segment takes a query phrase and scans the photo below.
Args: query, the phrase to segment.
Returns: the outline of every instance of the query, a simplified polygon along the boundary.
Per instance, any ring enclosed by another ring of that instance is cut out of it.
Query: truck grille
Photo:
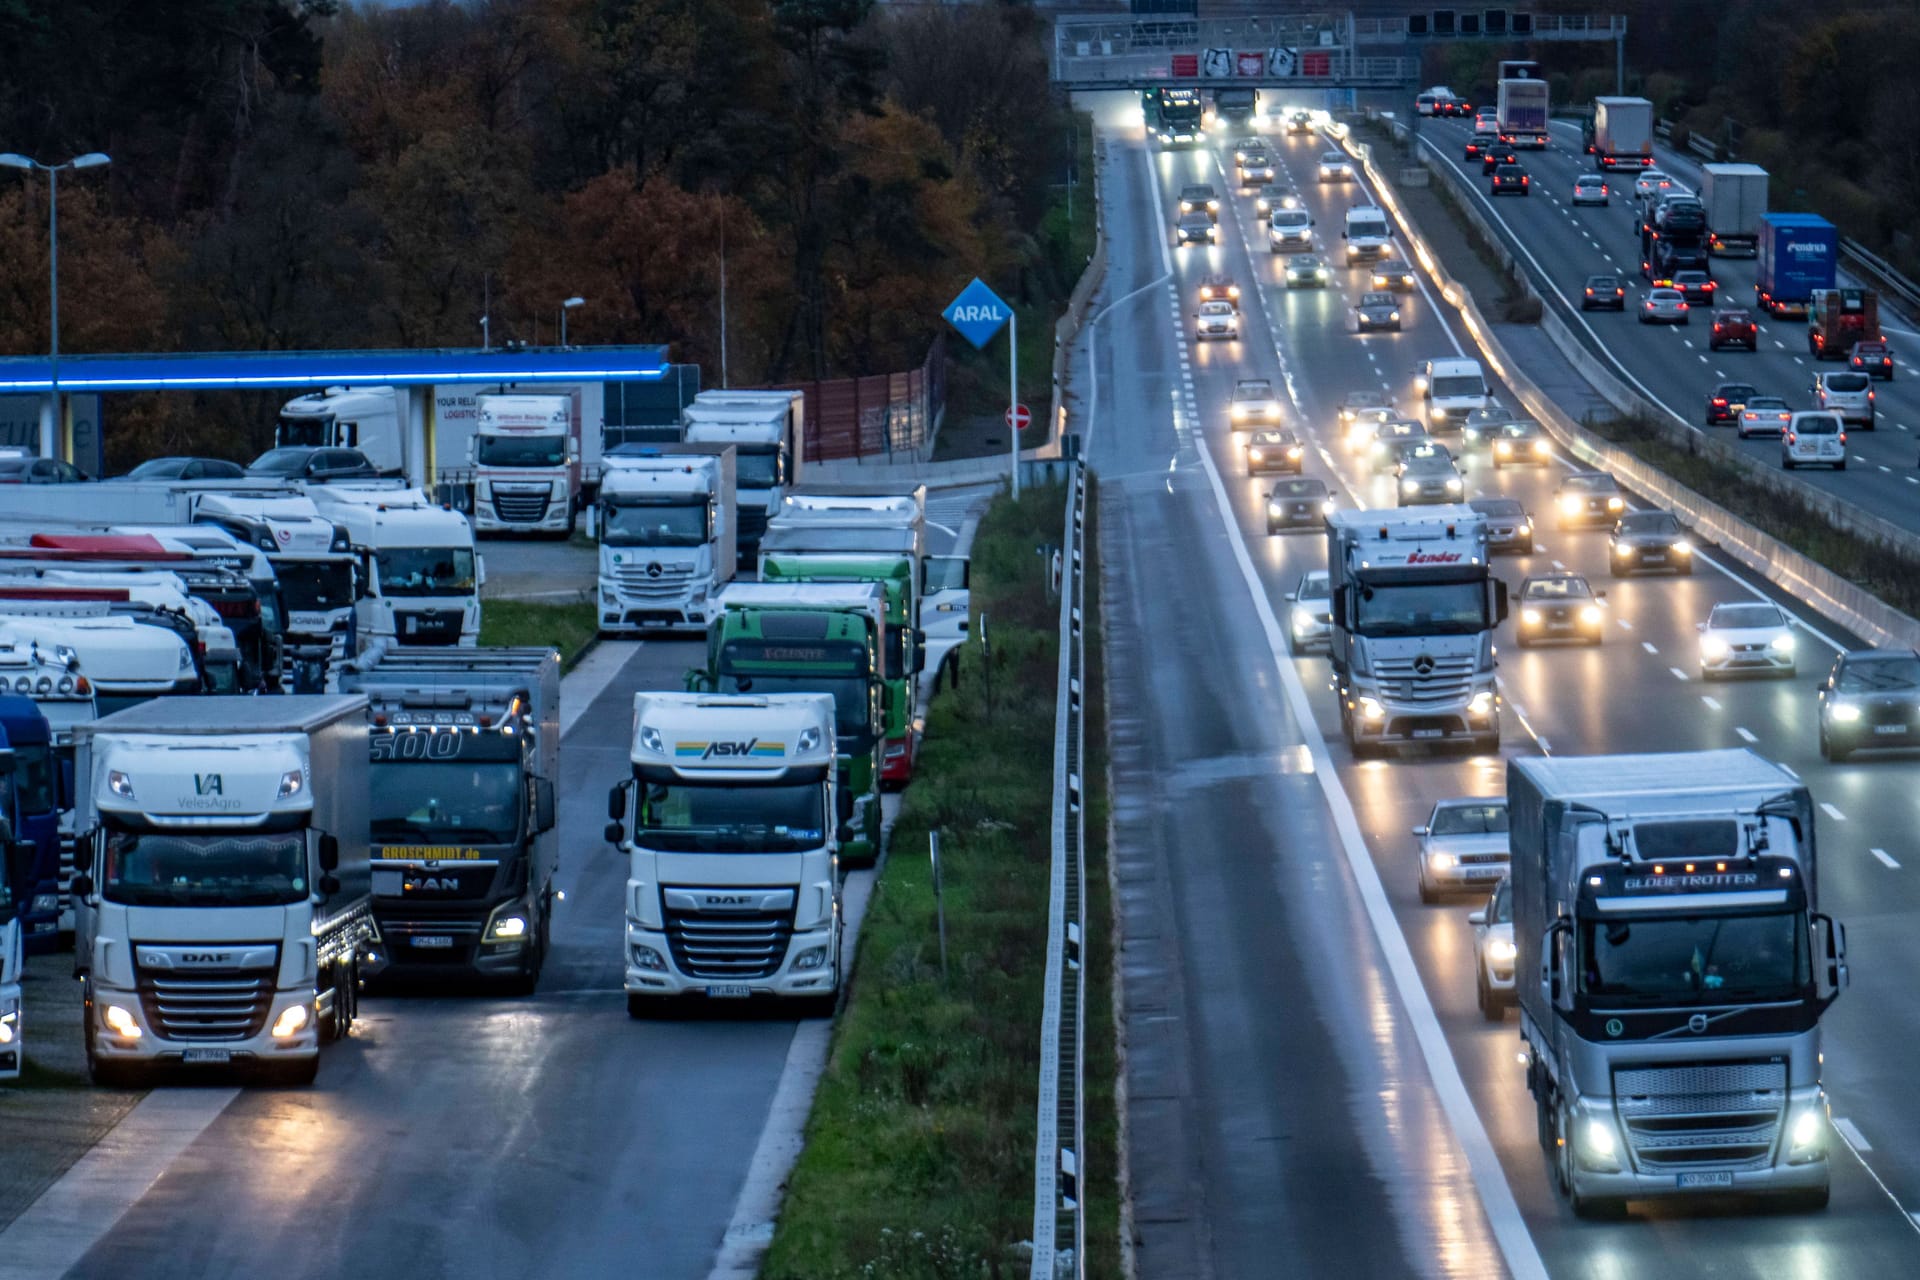
[[[1414,670],[1417,659],[1375,659],[1373,666],[1382,697],[1404,704],[1440,704],[1462,701],[1469,696],[1475,669],[1475,658],[1470,655],[1431,658],[1432,670],[1423,676]]]
[[[664,906],[667,939],[676,967],[687,977],[718,980],[739,980],[769,977],[778,972],[784,960],[792,930],[793,910],[728,913],[692,912]]]
[[[405,646],[453,645],[458,643],[465,612],[457,607],[426,612],[405,611],[396,609],[394,614],[396,637],[399,644]]]
[[[277,967],[277,949],[275,967],[251,969],[178,971],[137,968],[137,988],[146,1020],[161,1036],[174,1041],[241,1041],[262,1033],[271,1010]]]
[[[671,565],[652,562],[647,564],[624,564],[616,568],[616,581],[619,594],[624,599],[666,601],[683,599],[687,594],[693,575],[693,567],[685,565]]]
[[[536,524],[545,518],[550,502],[550,491],[544,489],[531,492],[519,492],[503,491],[497,488],[493,492],[493,507],[498,521],[510,524]]]
[[[471,960],[480,942],[484,922],[469,905],[464,917],[436,917],[412,914],[400,917],[390,917],[376,909],[375,917],[393,960],[401,964],[465,964]],[[420,939],[450,939],[450,945],[420,945]]]
[[[1655,1171],[1706,1166],[1740,1169],[1762,1168],[1770,1164],[1787,1103],[1787,1068],[1783,1062],[1743,1062],[1695,1066],[1621,1069],[1614,1072],[1615,1103],[1638,1167]]]

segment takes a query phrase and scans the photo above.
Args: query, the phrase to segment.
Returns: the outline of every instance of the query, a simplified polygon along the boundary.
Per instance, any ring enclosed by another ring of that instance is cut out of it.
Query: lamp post
[[[561,304],[560,313],[560,346],[564,349],[567,345],[567,315],[568,311],[583,305],[585,301],[583,297],[575,296],[567,299]]]
[[[105,153],[85,153],[59,165],[48,165],[16,153],[0,153],[0,166],[24,170],[45,172],[49,179],[50,305],[50,393],[42,411],[40,453],[47,457],[56,457],[56,427],[61,416],[58,377],[59,342],[57,226],[57,178],[60,171],[85,169],[107,165],[111,160]]]

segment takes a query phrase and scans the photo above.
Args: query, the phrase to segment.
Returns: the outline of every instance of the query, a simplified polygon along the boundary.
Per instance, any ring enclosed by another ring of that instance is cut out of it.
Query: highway
[[[1111,667],[1119,904],[1125,920],[1133,1174],[1144,1277],[1271,1275],[1273,1257],[1297,1258],[1301,1273],[1477,1275],[1884,1275],[1920,1273],[1920,1155],[1902,1141],[1916,1126],[1904,1046],[1920,1022],[1906,975],[1920,959],[1907,919],[1920,903],[1920,849],[1912,849],[1911,758],[1823,765],[1816,750],[1813,684],[1848,637],[1818,617],[1802,617],[1800,674],[1792,681],[1701,683],[1694,628],[1715,602],[1777,596],[1709,552],[1692,578],[1607,579],[1604,532],[1558,534],[1546,520],[1534,555],[1504,562],[1508,581],[1564,564],[1608,590],[1609,635],[1597,650],[1517,650],[1503,627],[1501,669],[1507,707],[1502,755],[1680,750],[1746,745],[1800,773],[1822,805],[1823,907],[1848,924],[1854,985],[1827,1017],[1826,1084],[1850,1147],[1836,1143],[1831,1207],[1783,1215],[1710,1201],[1634,1211],[1623,1223],[1582,1222],[1550,1191],[1512,1017],[1494,1027],[1476,1009],[1467,902],[1419,904],[1409,831],[1439,797],[1503,793],[1502,757],[1426,754],[1356,763],[1342,745],[1324,658],[1289,659],[1274,644],[1287,590],[1325,558],[1319,535],[1266,536],[1261,501],[1266,482],[1248,479],[1225,418],[1234,379],[1264,376],[1284,385],[1311,464],[1347,505],[1392,505],[1391,479],[1363,474],[1341,449],[1331,423],[1347,390],[1382,390],[1409,404],[1413,363],[1461,349],[1463,331],[1427,284],[1404,305],[1405,333],[1358,337],[1348,319],[1361,279],[1335,263],[1332,290],[1286,291],[1247,194],[1223,198],[1218,248],[1168,248],[1178,186],[1193,181],[1229,187],[1215,153],[1147,151],[1121,102],[1102,110],[1110,276],[1096,326],[1089,452],[1099,474]],[[1313,166],[1325,140],[1274,138],[1284,176],[1315,216],[1325,249],[1337,249],[1341,213],[1362,188],[1317,185]],[[1189,339],[1197,283],[1210,270],[1236,275],[1246,296],[1244,341],[1199,347]],[[1495,473],[1481,460],[1467,468],[1469,493],[1513,495],[1543,517],[1560,468]]]
[[[1711,264],[1719,306],[1747,306],[1760,324],[1759,351],[1707,349],[1712,309],[1696,305],[1687,326],[1642,325],[1636,316],[1649,284],[1639,273],[1639,240],[1630,173],[1613,175],[1611,205],[1574,207],[1569,201],[1575,175],[1597,170],[1581,149],[1578,123],[1555,120],[1552,145],[1544,152],[1522,151],[1519,160],[1532,178],[1531,196],[1493,198],[1479,162],[1463,159],[1472,121],[1422,119],[1419,128],[1431,163],[1441,163],[1469,182],[1481,213],[1491,215],[1540,288],[1558,298],[1562,315],[1593,352],[1608,354],[1645,395],[1704,431],[1704,402],[1719,381],[1742,381],[1799,407],[1812,407],[1811,388],[1815,372],[1845,369],[1844,362],[1817,362],[1808,353],[1804,320],[1769,317],[1754,307],[1755,260],[1714,257]],[[1829,491],[1907,529],[1920,529],[1920,384],[1915,381],[1910,335],[1891,332],[1897,367],[1894,381],[1875,381],[1879,424],[1874,432],[1849,428],[1849,468],[1845,473],[1809,469],[1797,473],[1802,482]],[[1629,285],[1625,313],[1577,310],[1586,276],[1605,272],[1619,274]],[[1774,468],[1780,466],[1780,444],[1774,439],[1754,439],[1737,445]],[[1686,161],[1665,170],[1697,190],[1697,165]],[[1731,424],[1709,429],[1724,441],[1735,442]]]

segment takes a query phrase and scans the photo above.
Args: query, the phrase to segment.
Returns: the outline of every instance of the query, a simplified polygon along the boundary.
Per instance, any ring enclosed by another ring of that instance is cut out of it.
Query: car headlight
[[[1691,555],[1694,549],[1691,543],[1683,538],[1673,542],[1670,546],[1671,553],[1683,556]]]
[[[1409,479],[1402,482],[1402,493],[1410,495],[1416,494],[1419,490],[1419,486],[1416,481]]]
[[[1332,497],[1329,497],[1323,501],[1322,506],[1323,514],[1331,514],[1335,509],[1336,504]]]
[[[1384,719],[1385,710],[1382,704],[1374,698],[1367,696],[1361,696],[1358,700],[1360,713],[1366,720],[1375,721]]]
[[[1524,625],[1533,626],[1539,625],[1543,617],[1537,608],[1524,608],[1521,613],[1521,620]]]
[[[1610,497],[1607,503],[1609,511],[1618,511],[1624,509],[1624,502],[1622,498],[1618,497]]]
[[[1560,509],[1565,513],[1571,515],[1577,514],[1581,511],[1583,503],[1577,494],[1565,494],[1560,497],[1559,502]]]
[[[1488,958],[1494,962],[1504,964],[1513,962],[1517,955],[1517,948],[1512,941],[1505,939],[1494,939],[1488,943],[1487,950]]]
[[[1453,855],[1443,852],[1432,852],[1426,858],[1431,869],[1438,871],[1444,871],[1453,868],[1458,861]]]
[[[1702,638],[1700,649],[1703,659],[1710,661],[1718,661],[1727,657],[1730,651],[1728,644],[1721,638],[1710,635]]]
[[[1857,722],[1861,717],[1861,709],[1855,704],[1844,702],[1834,702],[1829,704],[1828,711],[1832,719],[1838,722],[1845,723]]]
[[[1264,456],[1264,451],[1257,448],[1249,448],[1248,453],[1249,460],[1257,462],[1263,460]]]
[[[1539,455],[1546,455],[1549,451],[1549,445],[1547,441],[1543,440],[1536,440],[1533,444],[1533,451]]]
[[[1534,530],[1529,522],[1520,526],[1517,532],[1520,537],[1527,538],[1531,538]]]
[[[1502,456],[1511,456],[1512,450],[1511,442],[1501,441],[1496,446],[1496,453]]]
[[[1770,646],[1773,650],[1784,653],[1791,653],[1795,648],[1795,638],[1790,634],[1783,633],[1772,640]]]
[[[1231,409],[1231,416],[1236,419],[1240,419],[1245,417],[1248,412],[1244,404],[1234,404]]]
[[[1303,633],[1311,629],[1315,621],[1312,611],[1304,606],[1295,605],[1291,612],[1291,621],[1292,629],[1297,633]]]
[[[1400,313],[1396,310],[1390,314],[1390,322],[1399,322],[1401,318]]]
[[[1622,542],[1614,544],[1613,550],[1615,555],[1621,557],[1629,557],[1634,554],[1635,548],[1629,544]]]
[[[1459,493],[1462,489],[1462,485],[1460,480],[1456,478],[1448,478],[1445,483],[1446,490],[1451,493]]]
[[[1292,460],[1300,460],[1303,456],[1303,450],[1301,446],[1292,446],[1287,451],[1288,458]]]

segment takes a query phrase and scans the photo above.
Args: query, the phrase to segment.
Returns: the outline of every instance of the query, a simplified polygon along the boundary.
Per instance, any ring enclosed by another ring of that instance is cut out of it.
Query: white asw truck
[[[1622,756],[1512,758],[1507,768],[1516,985],[1529,1087],[1536,1101],[1538,1136],[1556,1188],[1582,1216],[1612,1212],[1628,1201],[1743,1193],[1825,1206],[1835,1143],[1822,1084],[1820,1017],[1847,984],[1844,928],[1818,911],[1813,801],[1798,777],[1744,749]]]
[[[732,444],[736,448],[739,507],[737,550],[741,565],[756,564],[761,539],[768,521],[780,510],[783,499],[800,483],[805,447],[805,405],[803,392],[788,390],[701,391],[682,411],[683,436],[687,443]]]
[[[598,630],[605,635],[658,629],[703,628],[722,610],[717,598],[736,573],[739,509],[736,497],[736,448],[731,445],[623,445],[608,455],[599,498]]]
[[[852,816],[852,796],[837,785],[834,698],[827,693],[739,696],[639,693],[635,695],[629,776],[611,788],[606,838],[630,861],[625,893],[624,984],[632,1017],[678,995],[730,1000],[767,995],[804,1000],[812,1011],[830,1012],[841,978],[838,853],[842,829]]]
[[[572,533],[584,486],[599,481],[601,430],[582,431],[580,395],[572,394],[482,394],[477,398],[477,418],[472,443],[474,478],[473,522],[476,532],[548,533],[566,536]]]
[[[1329,646],[1342,725],[1349,746],[1357,757],[1391,746],[1461,740],[1480,750],[1496,750],[1500,740],[1500,702],[1493,657],[1493,630],[1507,614],[1507,585],[1491,575],[1482,514],[1461,504],[1392,509],[1336,511],[1327,516],[1329,577],[1331,601]]]
[[[125,1084],[164,1066],[240,1066],[293,1085],[314,1080],[321,1044],[345,1037],[353,1021],[362,968],[381,962],[370,899],[367,706],[359,695],[161,699],[76,728],[76,902],[83,904],[76,940],[88,1064],[96,1083]]]

